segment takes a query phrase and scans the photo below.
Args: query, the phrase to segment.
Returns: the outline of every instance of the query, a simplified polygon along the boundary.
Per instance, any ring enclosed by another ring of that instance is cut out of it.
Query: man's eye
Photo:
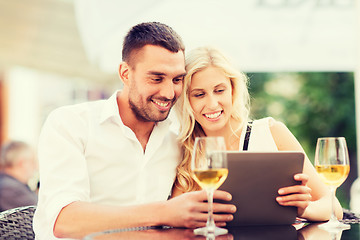
[[[160,78],[153,78],[153,81],[158,82],[160,82],[164,79]]]
[[[174,83],[179,83],[183,81],[183,78],[176,78],[174,79],[173,80]]]

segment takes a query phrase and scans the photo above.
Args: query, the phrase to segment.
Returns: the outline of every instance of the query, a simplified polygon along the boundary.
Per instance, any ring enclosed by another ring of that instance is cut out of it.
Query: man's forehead
[[[177,52],[173,52],[161,46],[153,45],[149,44],[137,49],[135,49],[131,52],[128,64],[133,68],[135,68],[138,63],[141,63],[146,62],[150,60],[154,61],[158,58],[162,59],[167,58],[177,58],[181,57],[181,65],[182,63],[185,67],[185,58],[184,53],[181,49]]]

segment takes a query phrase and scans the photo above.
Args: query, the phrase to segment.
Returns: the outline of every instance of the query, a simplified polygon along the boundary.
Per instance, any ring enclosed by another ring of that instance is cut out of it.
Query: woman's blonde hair
[[[250,104],[248,89],[248,79],[246,75],[234,68],[227,58],[217,49],[213,47],[201,47],[193,50],[188,53],[186,59],[186,68],[187,74],[184,80],[184,88],[182,94],[179,99],[177,104],[177,108],[180,121],[180,127],[179,140],[182,145],[183,159],[177,168],[177,176],[175,186],[185,192],[191,191],[200,189],[191,176],[191,159],[195,138],[201,136],[206,136],[201,126],[195,120],[194,114],[189,99],[189,91],[193,75],[209,67],[215,67],[223,71],[224,73],[230,80],[232,88],[232,104],[233,104],[231,117],[239,123],[239,129],[248,120]]]

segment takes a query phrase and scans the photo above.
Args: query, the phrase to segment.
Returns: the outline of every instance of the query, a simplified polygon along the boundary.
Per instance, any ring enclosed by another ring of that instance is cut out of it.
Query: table
[[[251,226],[245,227],[229,228],[229,233],[215,238],[207,238],[203,236],[198,236],[194,235],[192,229],[161,227],[151,227],[153,228],[146,227],[123,229],[116,229],[88,235],[82,240],[102,240],[123,239],[136,240],[140,239],[145,240],[194,240],[192,239],[201,240],[201,239],[208,240],[216,239],[214,240],[244,240],[277,240],[281,239],[290,240],[308,240],[312,239],[319,240],[360,240],[360,224],[351,224],[351,229],[336,233],[330,233],[317,227],[319,223],[312,223],[310,224],[304,224],[293,226],[294,225],[272,226]]]

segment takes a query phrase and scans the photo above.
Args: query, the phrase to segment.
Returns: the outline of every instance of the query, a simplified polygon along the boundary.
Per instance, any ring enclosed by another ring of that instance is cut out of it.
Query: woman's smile
[[[206,113],[202,115],[204,116],[210,121],[215,121],[219,120],[223,112],[224,111],[216,111],[218,112]]]

